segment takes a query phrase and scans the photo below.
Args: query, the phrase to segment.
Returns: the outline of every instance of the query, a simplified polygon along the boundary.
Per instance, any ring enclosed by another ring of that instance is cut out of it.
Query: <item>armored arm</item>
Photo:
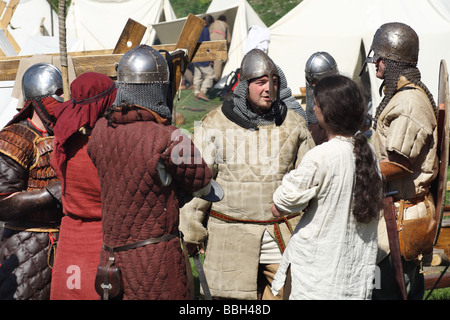
[[[61,200],[61,186],[60,182],[55,182],[42,189],[29,191],[16,192],[0,200],[0,221],[8,221],[34,212],[43,208],[60,204]]]
[[[410,165],[407,159],[394,152],[391,152],[388,159],[383,161],[379,162],[381,172],[384,177],[386,181],[391,181],[412,173],[413,172],[409,169]]]

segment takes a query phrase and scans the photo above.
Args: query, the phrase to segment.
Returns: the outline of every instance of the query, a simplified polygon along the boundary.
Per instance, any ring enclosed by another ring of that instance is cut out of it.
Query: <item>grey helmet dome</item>
[[[53,65],[48,63],[37,63],[28,68],[25,72],[22,78],[22,92],[25,101],[52,96],[55,100],[61,102],[65,100],[60,96],[63,92],[63,84],[61,71]]]

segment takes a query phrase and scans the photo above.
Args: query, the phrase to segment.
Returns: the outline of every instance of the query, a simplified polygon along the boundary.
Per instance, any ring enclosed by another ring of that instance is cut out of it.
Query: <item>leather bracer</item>
[[[387,161],[382,161],[380,162],[379,163],[381,172],[384,177],[386,181],[390,181],[401,178],[401,177],[412,173],[412,171],[401,165],[395,162]]]
[[[18,192],[0,201],[0,221],[6,221],[15,220],[19,218],[43,209],[56,207],[60,205],[61,193],[61,186],[60,182],[55,182],[42,189],[28,191]]]

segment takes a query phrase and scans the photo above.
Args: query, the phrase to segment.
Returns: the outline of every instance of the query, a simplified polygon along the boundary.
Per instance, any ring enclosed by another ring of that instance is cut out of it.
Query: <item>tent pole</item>
[[[59,24],[59,38],[60,52],[61,68],[63,81],[64,101],[70,100],[70,94],[68,74],[67,52],[66,37],[66,27],[65,23],[66,11],[66,0],[59,0],[58,10]]]

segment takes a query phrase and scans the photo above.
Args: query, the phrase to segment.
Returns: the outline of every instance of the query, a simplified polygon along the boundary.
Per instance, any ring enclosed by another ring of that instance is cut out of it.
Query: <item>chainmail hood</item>
[[[275,120],[280,117],[282,113],[286,114],[286,107],[284,104],[280,104],[280,99],[279,95],[280,91],[278,89],[277,95],[277,99],[272,105],[270,111],[263,115],[259,115],[253,112],[247,100],[247,95],[249,84],[249,80],[240,80],[234,91],[233,99],[234,105],[233,111],[240,117],[253,124],[257,126],[264,125],[269,125],[275,123]]]
[[[164,118],[171,119],[172,115],[172,110],[167,104],[166,99],[169,86],[169,82],[136,83],[128,83],[121,81],[117,81],[117,96],[114,105],[119,105],[124,101],[132,105],[137,105],[152,110]]]
[[[392,60],[388,59],[384,59],[386,64],[385,73],[385,77],[383,82],[380,87],[380,94],[381,96],[384,87],[384,93],[385,95],[381,102],[376,111],[373,127],[376,130],[377,122],[378,118],[397,91],[397,84],[401,76],[403,76],[408,80],[423,89],[426,93],[432,105],[435,112],[436,118],[438,114],[438,109],[432,95],[429,90],[426,86],[421,80],[421,74],[419,70],[416,65]]]
[[[288,109],[291,109],[303,116],[308,124],[308,118],[305,111],[293,96],[291,90],[287,85],[287,81],[285,76],[281,69],[277,66],[279,73],[279,89],[277,93],[277,98],[273,104],[269,112],[263,115],[259,115],[253,112],[247,101],[247,96],[249,81],[247,80],[240,80],[233,93],[233,104],[234,102],[233,112],[238,116],[247,122],[254,124],[255,126],[264,125],[269,125],[274,123],[281,124],[285,117]]]

